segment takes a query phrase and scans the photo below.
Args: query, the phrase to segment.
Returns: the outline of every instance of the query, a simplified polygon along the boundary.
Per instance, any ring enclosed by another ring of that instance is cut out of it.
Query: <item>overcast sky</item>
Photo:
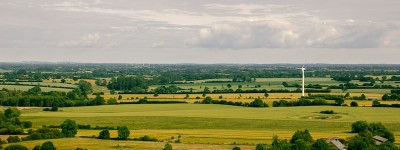
[[[62,62],[159,63],[229,63],[263,64],[274,63],[371,63],[400,64],[400,0],[394,0],[214,0],[70,0],[66,1],[58,0],[34,0],[30,1],[16,0],[0,0],[0,62],[39,61]]]

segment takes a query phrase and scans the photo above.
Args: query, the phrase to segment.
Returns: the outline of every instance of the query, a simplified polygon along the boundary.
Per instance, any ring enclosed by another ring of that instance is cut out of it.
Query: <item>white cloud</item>
[[[100,35],[97,33],[90,33],[86,35],[81,37],[79,40],[70,40],[56,43],[56,46],[59,47],[78,47],[80,48],[91,47],[98,43],[99,39],[100,39]]]
[[[165,43],[163,42],[156,42],[152,44],[152,46],[153,48],[157,48],[164,47]]]
[[[256,21],[234,22],[227,22],[217,23],[210,27],[204,28],[199,30],[197,37],[187,39],[187,44],[201,47],[231,49],[256,48],[368,48],[391,47],[398,47],[400,42],[397,38],[400,32],[399,25],[391,24],[392,25],[367,22],[360,22],[354,23],[355,21],[348,23],[348,19],[343,21],[333,21],[326,23],[306,21],[302,22],[292,21],[281,22],[269,21]]]

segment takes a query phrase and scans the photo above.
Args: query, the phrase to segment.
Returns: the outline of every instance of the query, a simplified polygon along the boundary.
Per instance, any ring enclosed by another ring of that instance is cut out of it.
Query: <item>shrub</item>
[[[350,104],[351,107],[358,107],[358,103],[354,101],[353,100]]]
[[[357,133],[361,132],[363,131],[368,130],[369,125],[368,124],[366,121],[358,121],[352,124],[352,131],[350,132]]]
[[[267,147],[265,145],[261,144],[257,144],[256,146],[256,150],[267,150]]]
[[[231,150],[241,150],[241,148],[236,146]]]
[[[155,138],[151,138],[150,136],[146,135],[144,136],[139,138],[138,140],[141,141],[159,141]]]
[[[332,110],[323,110],[325,111],[320,111],[321,114],[334,114],[336,113]]]
[[[163,150],[173,150],[172,145],[168,143],[166,145],[165,143]]]
[[[26,128],[31,128],[32,126],[32,122],[30,121],[23,121],[22,124],[23,127]]]
[[[28,148],[22,145],[14,144],[12,145],[10,145],[5,148],[5,150],[30,150]]]
[[[14,143],[19,142],[22,140],[17,136],[9,136],[7,139],[8,143]]]
[[[104,130],[102,130],[99,134],[98,138],[101,139],[110,139],[110,133],[108,129]]]
[[[127,126],[122,126],[124,127],[118,127],[118,139],[125,140],[129,137],[130,133],[130,132]]]
[[[75,121],[68,119],[64,121],[62,125],[61,123],[62,132],[65,137],[74,137],[76,135],[78,127],[76,123],[75,122]]]
[[[43,143],[41,147],[41,150],[56,150],[56,148],[52,142],[51,141],[47,141]]]

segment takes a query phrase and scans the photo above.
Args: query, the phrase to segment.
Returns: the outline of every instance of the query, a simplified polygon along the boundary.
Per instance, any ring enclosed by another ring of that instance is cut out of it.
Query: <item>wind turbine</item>
[[[299,69],[302,71],[302,95],[304,98],[305,94],[305,76],[304,71],[306,70],[305,65],[305,64],[300,68],[296,68]]]

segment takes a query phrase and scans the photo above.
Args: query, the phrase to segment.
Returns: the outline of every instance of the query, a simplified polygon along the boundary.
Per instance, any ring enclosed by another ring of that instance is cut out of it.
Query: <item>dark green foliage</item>
[[[7,150],[30,150],[28,148],[22,145],[14,144],[8,146],[4,149]]]
[[[349,140],[348,149],[351,150],[363,150],[369,148],[371,148],[375,147],[375,141],[374,141],[372,133],[366,130],[359,133],[354,137]]]
[[[283,107],[300,106],[318,106],[327,105],[331,105],[326,102],[326,100],[319,98],[315,98],[317,99],[311,100],[302,98],[296,101],[290,101],[284,100],[274,101],[273,103],[273,107]]]
[[[326,143],[324,139],[318,139],[312,146],[312,150],[335,150],[337,149],[331,146],[327,143]]]
[[[50,128],[45,127],[41,128],[38,128],[37,130],[29,132],[29,136],[28,136],[23,140],[33,140],[50,139],[55,139],[63,137],[63,134],[59,131],[61,130],[54,128]]]
[[[130,133],[130,132],[127,126],[121,126],[123,127],[118,127],[118,139],[125,140],[129,137]]]
[[[123,98],[122,95],[119,95],[118,98],[118,100],[121,100]]]
[[[141,93],[145,91],[145,88],[146,90],[148,86],[143,77],[139,76],[134,76],[136,77],[130,76],[125,76],[127,77],[122,76],[117,78],[112,78],[108,85],[107,84],[108,89],[113,90],[126,91],[130,91],[133,93]]]
[[[60,126],[62,130],[62,134],[66,137],[74,137],[76,135],[78,128],[77,123],[76,125],[75,121],[68,119],[64,121],[63,124],[60,125]]]
[[[241,150],[241,148],[237,146],[236,146],[231,150]]]
[[[352,131],[350,132],[357,133],[361,132],[367,130],[368,130],[368,126],[369,126],[367,122],[365,121],[358,121],[352,124]]]
[[[98,93],[95,98],[92,100],[91,101],[91,105],[102,105],[106,104],[106,102],[103,96],[102,98]]]
[[[257,98],[252,102],[250,103],[249,107],[268,107],[268,104],[264,103],[264,101],[262,99],[258,98]]]
[[[42,144],[40,149],[43,150],[56,150],[56,148],[52,142],[51,141],[47,141]]]
[[[207,98],[206,96],[202,102],[204,104],[213,104],[213,101],[211,97],[207,96]]]
[[[357,102],[353,101],[350,103],[351,108],[352,107],[358,107],[359,106]]]
[[[291,146],[293,146],[286,140],[288,139],[280,140],[279,140],[278,136],[274,136],[273,139],[273,141],[271,145],[272,147],[271,146],[270,150],[291,150]]]
[[[83,80],[80,80],[79,84],[78,85],[79,89],[81,90],[82,94],[86,99],[87,97],[87,95],[93,92],[92,86],[91,83]]]
[[[118,104],[117,100],[114,98],[109,98],[111,99],[107,100],[107,104],[111,105]]]
[[[172,94],[177,93],[178,90],[180,90],[180,88],[174,85],[171,85],[167,87],[166,86],[162,86],[158,87],[155,89],[154,88],[154,93],[159,94]]]
[[[108,129],[100,131],[98,138],[101,139],[110,139],[110,134]]]
[[[372,122],[374,123],[370,123],[368,129],[373,135],[378,135],[384,137],[388,139],[388,141],[393,143],[395,140],[393,133],[392,133],[386,129],[386,128],[383,124],[379,122],[376,123]]]
[[[307,129],[304,131],[296,131],[292,137],[290,141],[290,143],[295,144],[296,141],[300,139],[304,141],[309,143],[313,142],[313,139],[308,130]]]
[[[170,143],[166,143],[168,144],[165,144],[163,150],[173,150],[172,145]]]
[[[49,110],[52,111],[56,111],[54,112],[58,111],[58,106],[51,106],[53,107]]]
[[[159,141],[155,138],[153,138],[147,135],[145,135],[137,139],[139,141]]]
[[[41,150],[41,146],[40,145],[36,145],[32,150]]]
[[[23,127],[26,128],[31,128],[32,126],[32,122],[30,121],[23,121],[21,122]]]
[[[14,118],[15,118],[19,117],[21,113],[20,112],[17,108],[13,107],[11,108],[9,108],[4,111],[4,116],[9,119]]]
[[[320,111],[321,114],[334,114],[336,113],[332,110],[323,110],[325,111]]]
[[[291,148],[293,150],[311,150],[311,146],[310,143],[307,142],[302,139],[299,139],[295,141]]]
[[[7,139],[8,143],[14,143],[19,142],[22,140],[17,136],[9,136]]]
[[[256,150],[267,150],[267,147],[263,144],[257,144],[256,146]]]

